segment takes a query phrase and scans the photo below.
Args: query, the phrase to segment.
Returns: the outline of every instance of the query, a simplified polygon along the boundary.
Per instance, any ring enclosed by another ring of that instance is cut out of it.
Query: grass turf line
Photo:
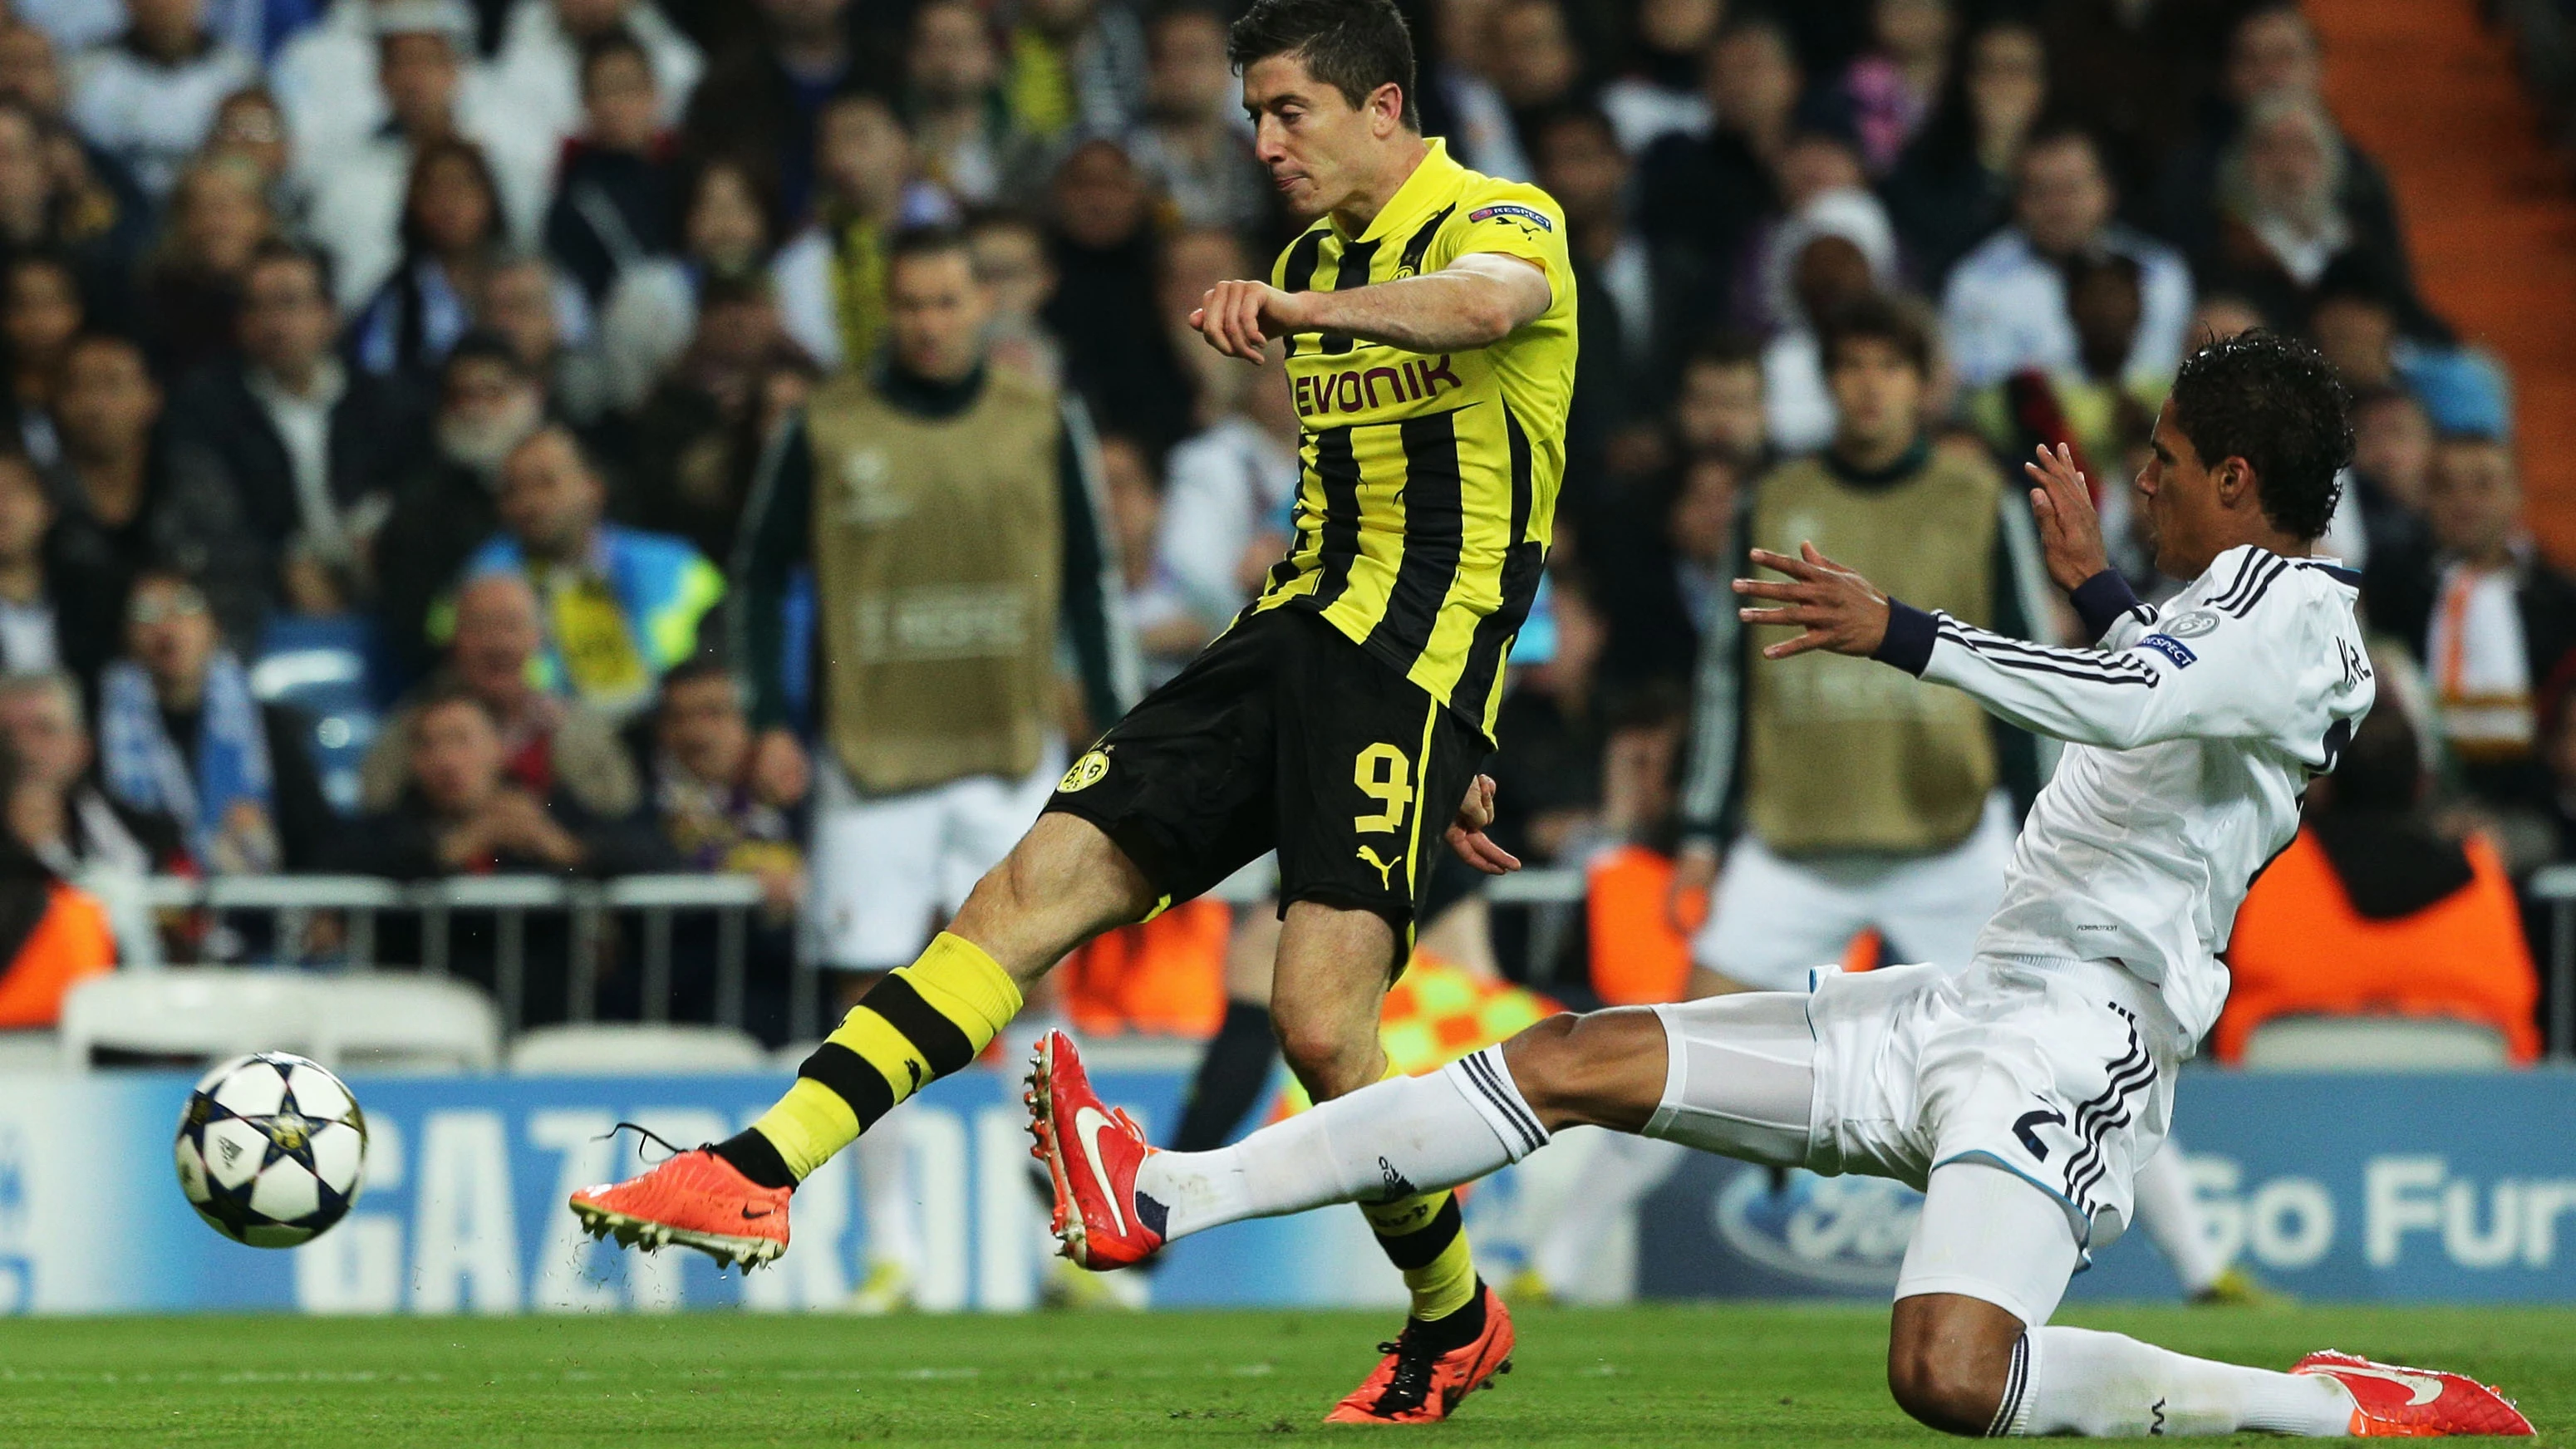
[[[651,1446],[1275,1444],[1284,1433],[1347,1436],[1316,1421],[1367,1369],[1386,1314],[1275,1312],[841,1318],[728,1314],[359,1320],[201,1317],[0,1321],[0,1443],[62,1449],[88,1445],[323,1446]],[[1438,1433],[1442,1445],[1832,1445],[1935,1440],[1895,1410],[1883,1387],[1885,1309],[1712,1304],[1523,1312],[1517,1370]],[[2181,1350],[2281,1368],[2319,1346],[2474,1372],[2503,1384],[2541,1428],[2541,1445],[2576,1446],[2576,1311],[2514,1308],[2085,1309],[2061,1320],[2133,1333]]]

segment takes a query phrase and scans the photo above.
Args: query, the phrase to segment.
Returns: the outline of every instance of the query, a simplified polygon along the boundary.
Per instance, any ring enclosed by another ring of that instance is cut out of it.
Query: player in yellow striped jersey
[[[625,1183],[575,1194],[573,1208],[593,1231],[760,1261],[781,1251],[793,1185],[929,1081],[965,1066],[1021,1006],[1021,990],[1090,936],[1200,894],[1264,851],[1278,851],[1283,923],[1273,976],[1272,1014],[1290,1067],[1318,1101],[1348,1095],[1389,1073],[1377,1031],[1383,994],[1409,953],[1415,914],[1441,844],[1489,874],[1518,866],[1485,836],[1494,787],[1483,774],[1505,655],[1532,602],[1550,536],[1576,352],[1574,288],[1560,211],[1542,191],[1469,172],[1418,129],[1410,37],[1390,0],[1257,0],[1229,37],[1261,158],[1293,210],[1315,219],[1265,280],[1221,282],[1190,320],[1214,348],[1255,363],[1281,343],[1302,421],[1303,477],[1292,549],[1236,624],[1076,760],[1036,824],[917,961],[882,980],[804,1065],[789,1093],[750,1130]],[[1332,1420],[1391,1423],[1436,1421],[1506,1365],[1514,1335],[1501,1301],[1474,1275],[1455,1197],[1391,1178],[1363,1211],[1413,1297],[1406,1326]],[[1099,1172],[1099,1155],[1052,1152],[1056,1174]]]

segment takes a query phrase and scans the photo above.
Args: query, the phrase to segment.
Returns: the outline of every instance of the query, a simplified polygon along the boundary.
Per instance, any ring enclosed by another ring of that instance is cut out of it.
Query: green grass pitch
[[[0,1443],[60,1449],[86,1445],[395,1446],[597,1446],[1275,1444],[1288,1434],[1335,1439],[1394,1431],[1322,1429],[1320,1413],[1364,1371],[1385,1315],[1273,1312],[895,1318],[717,1315],[486,1319],[157,1318],[0,1321]],[[1428,1437],[1442,1445],[1823,1445],[1936,1440],[1901,1417],[1882,1389],[1885,1310],[1713,1303],[1709,1305],[1523,1312],[1516,1371]],[[2540,1443],[2576,1447],[2576,1310],[2309,1307],[2243,1311],[2081,1308],[2062,1320],[2134,1333],[2179,1349],[2278,1367],[2328,1345],[2475,1372],[2503,1384],[2542,1429]]]

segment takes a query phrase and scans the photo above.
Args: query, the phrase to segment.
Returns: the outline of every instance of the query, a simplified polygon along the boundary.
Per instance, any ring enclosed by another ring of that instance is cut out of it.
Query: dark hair
[[[2143,268],[2133,256],[2120,252],[2098,248],[2082,251],[2063,264],[2065,288],[2070,295],[2082,284],[2102,275],[2116,276],[2134,289],[2142,288]]]
[[[886,245],[886,262],[889,272],[897,262],[908,259],[953,253],[972,258],[967,232],[956,226],[943,223],[930,223],[903,227],[896,232]]]
[[[460,704],[470,706],[488,722],[497,728],[499,723],[490,706],[461,680],[445,673],[436,676],[426,685],[406,712],[409,747],[418,747],[417,723],[433,711]]]
[[[466,333],[457,340],[438,367],[442,388],[449,375],[463,364],[476,361],[487,361],[499,364],[515,376],[525,379],[532,373],[506,338],[497,332],[479,328]]]
[[[1820,352],[1826,372],[1833,371],[1839,351],[1854,340],[1871,339],[1887,342],[1921,375],[1928,377],[1932,370],[1932,344],[1929,329],[1918,312],[1884,293],[1870,293],[1849,301],[1830,316],[1822,327]]]
[[[1709,334],[1692,347],[1685,361],[1684,366],[1706,366],[1730,369],[1761,366],[1765,347],[1760,339],[1748,331],[1732,328],[1722,328]]]
[[[310,269],[326,306],[336,307],[334,300],[335,273],[333,265],[327,253],[284,238],[272,236],[261,241],[254,248],[242,273],[244,279],[262,267],[279,264],[299,265]]]
[[[399,230],[406,261],[425,255],[426,242],[415,213],[424,179],[435,165],[451,160],[462,162],[484,194],[489,209],[482,241],[487,245],[499,242],[506,234],[507,218],[498,183],[483,149],[471,141],[452,136],[425,144],[415,156],[406,180]]]
[[[2182,362],[2171,392],[2175,423],[2207,468],[2233,457],[2242,459],[2255,471],[2263,513],[2274,526],[2300,539],[2322,536],[2341,495],[2340,471],[2351,459],[2354,441],[2347,391],[2330,364],[2308,342],[2268,329],[2256,329],[2200,347]]]
[[[1575,100],[1553,103],[1526,119],[1519,127],[1519,134],[1529,138],[1531,151],[1541,153],[1548,150],[1551,136],[1560,129],[1579,126],[1592,129],[1625,157],[1625,148],[1620,146],[1616,127],[1607,114],[1596,104],[1587,101]]]
[[[664,672],[659,683],[660,694],[666,700],[675,689],[694,684],[712,681],[721,681],[733,687],[739,697],[742,692],[742,682],[738,674],[719,656],[711,653],[702,653],[681,661]]]
[[[1401,89],[1403,125],[1419,132],[1421,124],[1415,98],[1415,55],[1408,26],[1392,0],[1258,0],[1228,31],[1228,57],[1238,73],[1267,58],[1283,56],[1298,60],[1313,77],[1333,87],[1354,110],[1360,107],[1377,88],[1392,83]]]
[[[2013,164],[2016,178],[2029,159],[2044,148],[2073,144],[2084,146],[2108,185],[2111,181],[2107,155],[2100,136],[2080,120],[2064,115],[2042,116],[2033,126]]]
[[[621,23],[581,44],[577,72],[580,89],[586,98],[590,89],[594,68],[607,59],[618,56],[628,56],[644,67],[647,74],[658,84],[658,74],[654,71],[649,50]]]

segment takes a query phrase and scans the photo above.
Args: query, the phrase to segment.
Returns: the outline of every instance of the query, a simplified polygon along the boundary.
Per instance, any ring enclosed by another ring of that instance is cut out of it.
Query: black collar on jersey
[[[1882,489],[1903,481],[1921,470],[1930,459],[1931,447],[1928,437],[1919,436],[1898,458],[1880,469],[1866,470],[1853,466],[1830,446],[1822,455],[1825,465],[1837,479],[1847,484],[1867,489]]]
[[[935,420],[953,417],[966,411],[979,397],[987,380],[986,366],[980,360],[972,371],[955,382],[937,382],[906,369],[890,357],[880,365],[875,380],[877,390],[886,401],[904,412]]]

